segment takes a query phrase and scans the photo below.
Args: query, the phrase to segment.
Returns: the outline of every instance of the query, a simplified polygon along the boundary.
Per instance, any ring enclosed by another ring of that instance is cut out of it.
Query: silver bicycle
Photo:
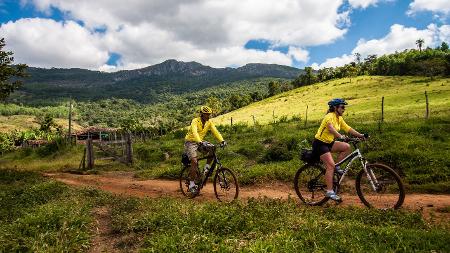
[[[342,168],[343,164],[347,163],[345,167],[342,171],[335,171],[333,177],[333,190],[338,193],[345,177],[350,169],[353,162],[358,159],[361,164],[361,169],[355,178],[349,179],[355,181],[355,186],[357,194],[361,201],[368,207],[380,209],[397,209],[402,206],[405,196],[405,190],[400,176],[391,168],[386,165],[378,163],[368,163],[357,146],[357,144],[363,140],[356,138],[348,138],[343,141],[353,144],[354,151],[346,157],[340,162],[336,164]],[[330,199],[326,197],[325,168],[321,161],[313,158],[311,150],[304,149],[302,152],[302,159],[307,163],[297,171],[294,180],[294,187],[297,194],[301,201],[309,205],[322,205]]]

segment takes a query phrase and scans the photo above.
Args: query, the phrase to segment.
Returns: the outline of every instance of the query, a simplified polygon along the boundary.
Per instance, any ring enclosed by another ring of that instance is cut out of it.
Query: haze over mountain
[[[185,62],[173,60],[167,60],[159,64],[140,69],[119,71],[110,73],[75,68],[69,69],[52,68],[48,69],[29,67],[28,72],[31,76],[24,82],[24,86],[10,99],[15,102],[28,103],[32,101],[56,101],[70,97],[80,100],[92,100],[109,98],[113,97],[131,99],[141,102],[150,103],[156,101],[159,95],[164,93],[179,94],[202,89],[230,82],[265,77],[292,79],[301,74],[303,70],[283,65],[251,63],[238,68],[214,68],[195,62]]]

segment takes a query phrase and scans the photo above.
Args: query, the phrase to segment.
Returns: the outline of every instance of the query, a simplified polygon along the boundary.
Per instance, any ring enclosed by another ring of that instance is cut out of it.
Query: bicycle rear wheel
[[[189,190],[190,176],[189,178],[190,167],[187,167],[183,166],[183,168],[181,172],[179,177],[180,189],[183,195],[189,198],[194,198],[199,195],[197,194],[192,194]]]
[[[360,171],[356,179],[356,188],[358,196],[367,207],[379,209],[399,209],[403,203],[405,196],[405,192],[403,184],[399,175],[394,170],[387,166],[382,164],[367,164],[367,170],[369,175],[363,170]],[[373,178],[375,190],[368,178],[369,177]]]
[[[214,189],[215,195],[218,200],[222,202],[230,202],[237,198],[239,193],[239,187],[237,179],[233,172],[227,168],[220,168],[216,173],[214,179]]]
[[[314,206],[323,204],[329,200],[326,195],[325,169],[317,164],[306,164],[299,169],[296,173],[294,180],[294,187],[297,194],[301,201],[308,205]]]

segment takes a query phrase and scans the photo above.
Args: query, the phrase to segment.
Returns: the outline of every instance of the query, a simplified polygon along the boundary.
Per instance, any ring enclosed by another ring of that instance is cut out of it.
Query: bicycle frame
[[[221,168],[222,166],[222,165],[216,155],[214,150],[212,155],[202,157],[198,159],[198,161],[203,160],[210,158],[213,158],[213,162],[210,169],[209,170],[206,176],[204,175],[202,175],[203,179],[202,183],[200,186],[200,188],[203,188],[206,184],[208,179],[212,174],[216,168],[217,164],[219,167],[217,168]]]
[[[353,146],[355,147],[355,150],[347,156],[341,161],[337,163],[336,162],[336,166],[339,166],[348,161],[349,161],[344,170],[344,173],[340,176],[338,184],[340,185],[342,182],[345,176],[349,170],[354,160],[359,159],[361,163],[362,167],[365,172],[370,183],[374,191],[378,191],[376,185],[378,185],[377,179],[376,178],[372,171],[368,171],[367,166],[367,162],[363,156],[362,155],[358,147],[353,142]]]

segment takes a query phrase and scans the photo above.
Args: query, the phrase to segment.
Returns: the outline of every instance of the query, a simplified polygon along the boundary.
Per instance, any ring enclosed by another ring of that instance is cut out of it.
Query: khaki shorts
[[[204,155],[208,155],[212,154],[213,150],[213,148],[211,147],[207,147],[201,146],[200,148],[200,145],[194,142],[186,141],[184,145],[184,151],[187,155],[189,158],[189,160],[192,160],[192,158],[197,158],[197,152],[198,152]]]

